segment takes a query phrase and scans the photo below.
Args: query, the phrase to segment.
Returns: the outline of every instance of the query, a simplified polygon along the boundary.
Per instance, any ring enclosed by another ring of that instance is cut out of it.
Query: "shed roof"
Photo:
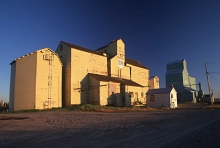
[[[119,39],[113,40],[107,44],[110,44],[119,40],[121,40],[123,43],[123,41],[120,37]]]
[[[37,51],[39,51],[46,50],[46,49],[50,51],[55,55],[56,55],[62,66],[62,63],[57,53],[52,50],[53,49],[47,48],[41,48],[43,49],[39,49],[35,51],[20,57],[13,60],[10,64],[10,65],[18,60],[22,59],[22,58],[26,57],[35,53],[37,53]]]
[[[209,98],[210,98],[210,94],[204,94],[204,97]]]
[[[118,42],[116,41],[121,40],[122,42],[124,41],[120,38],[116,40],[113,40],[107,44],[110,44],[114,42]],[[108,47],[110,45],[107,45],[103,46],[95,50],[97,51],[104,48]]]
[[[150,76],[150,79],[156,78],[160,78],[156,75],[154,76]]]
[[[97,52],[97,51],[86,48],[76,45],[66,42],[62,41],[61,42],[72,48],[86,52],[91,53],[102,56],[105,56],[101,53]]]
[[[140,61],[132,60],[134,59],[125,58],[125,63],[135,66],[140,67],[146,69],[150,70],[147,68],[147,67],[140,63]]]
[[[106,82],[113,81],[111,82],[121,83],[127,85],[134,86],[143,87],[143,86],[131,80],[120,78],[107,76],[95,74],[89,73],[89,75],[100,81],[105,81]]]
[[[188,76],[195,79],[195,77],[194,77],[190,75]]]
[[[167,88],[152,89],[149,89],[147,93],[147,95],[154,94],[163,94],[170,93],[172,89],[175,89],[172,87],[169,87]]]
[[[192,91],[196,91],[196,90],[189,87],[185,87],[179,92],[190,91],[191,92]]]
[[[104,48],[108,47],[108,45],[104,45],[106,46],[103,46],[95,50],[96,51],[100,50]]]

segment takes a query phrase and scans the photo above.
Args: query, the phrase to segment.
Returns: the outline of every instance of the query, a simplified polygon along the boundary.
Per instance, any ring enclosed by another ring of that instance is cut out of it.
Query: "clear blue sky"
[[[16,58],[41,48],[48,47],[55,50],[61,40],[91,49],[96,49],[115,39],[122,38],[126,47],[126,57],[138,60],[150,69],[150,75],[159,75],[161,87],[165,87],[165,81],[166,63],[180,59],[186,59],[188,68],[189,74],[196,77],[196,81],[202,83],[203,90],[208,93],[204,62],[210,63],[208,68],[210,72],[220,72],[220,0],[62,0],[0,0],[0,48],[1,52],[0,65],[0,99],[8,100],[9,96],[10,78],[10,62]],[[214,91],[216,97],[220,88],[220,73],[211,73],[210,82],[211,80],[211,87]]]

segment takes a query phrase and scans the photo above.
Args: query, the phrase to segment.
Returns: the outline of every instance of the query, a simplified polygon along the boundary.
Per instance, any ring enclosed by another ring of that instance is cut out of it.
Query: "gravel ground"
[[[9,114],[0,114],[0,147],[19,147],[23,148],[30,147],[34,148],[41,147],[63,147],[67,148],[78,147],[145,147],[166,147],[170,148],[179,147],[220,147],[220,109],[200,109],[200,106],[184,105],[183,109],[173,110],[160,110],[156,111],[134,112],[107,113],[97,112],[81,112],[59,111],[53,111],[33,113]]]

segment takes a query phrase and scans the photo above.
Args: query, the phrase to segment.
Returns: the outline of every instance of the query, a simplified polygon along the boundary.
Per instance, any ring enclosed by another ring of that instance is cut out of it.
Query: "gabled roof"
[[[195,91],[196,91],[196,90],[189,87],[185,87],[179,92],[189,91],[187,92]]]
[[[172,89],[175,89],[172,87],[169,87],[167,88],[152,89],[149,89],[147,93],[147,95],[154,94],[163,94],[170,93]]]
[[[121,83],[127,85],[134,86],[143,87],[143,86],[131,80],[120,78],[107,76],[95,74],[89,73],[89,75],[100,81],[105,81],[106,82],[113,81],[111,82]]]
[[[40,51],[45,50],[46,50],[46,49],[50,51],[55,55],[57,56],[59,61],[60,61],[61,65],[63,65],[57,53],[52,50],[53,49],[47,48],[41,48],[43,49],[39,49],[35,51],[20,57],[13,60],[10,64],[10,65],[18,60],[33,54],[36,53],[38,53],[36,52],[42,50]]]
[[[135,66],[140,67],[146,69],[148,69],[149,71],[149,69],[138,61],[127,58],[125,58],[125,63]]]
[[[71,48],[72,48],[86,52],[91,53],[102,56],[105,56],[103,54],[93,50],[89,49],[76,45],[62,41],[61,42],[65,44]]]
[[[108,46],[108,45],[101,47],[96,50],[93,50],[86,48],[76,45],[66,42],[62,41],[61,42],[65,44],[71,48],[72,48],[83,51],[95,54],[102,56],[105,56],[101,53],[97,52],[99,50],[104,48]],[[150,70],[148,69],[150,68],[148,68],[142,64],[138,61],[127,58],[125,58],[125,63],[135,66],[140,67],[146,69]],[[115,40],[109,43],[109,44],[113,42],[115,42],[119,40],[122,40],[120,39],[116,40]],[[113,57],[107,57],[111,59]]]

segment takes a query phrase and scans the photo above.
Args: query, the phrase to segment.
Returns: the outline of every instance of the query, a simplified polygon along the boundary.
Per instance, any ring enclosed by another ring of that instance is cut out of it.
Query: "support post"
[[[211,104],[212,107],[213,105],[213,99],[211,94],[210,83],[209,77],[208,73],[209,75],[208,70],[208,66],[206,62],[205,61],[206,74],[208,86],[209,93]]]

